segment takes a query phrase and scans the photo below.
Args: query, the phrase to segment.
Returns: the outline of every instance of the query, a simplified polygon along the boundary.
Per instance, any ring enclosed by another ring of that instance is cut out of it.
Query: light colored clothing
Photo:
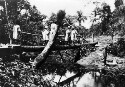
[[[27,10],[25,9],[23,9],[20,11],[21,15],[22,15],[26,14]]]
[[[0,6],[0,11],[4,11],[4,10],[3,6]]]
[[[49,40],[49,31],[45,29],[42,33],[43,37],[43,40]]]
[[[51,31],[55,30],[56,28],[57,30],[57,25],[54,23],[52,23],[51,26]]]
[[[23,9],[20,11],[20,12],[21,15],[28,14],[26,15],[30,15],[29,10]]]
[[[71,33],[71,40],[73,41],[77,40],[77,31],[76,30],[72,30]]]
[[[68,29],[66,31],[65,41],[69,41],[69,39],[71,31]]]
[[[49,39],[50,39],[54,38],[51,36],[57,28],[57,25],[54,23],[51,24],[51,29],[49,37]]]
[[[14,25],[13,28],[13,39],[18,39],[18,31],[22,31],[20,30],[20,26],[18,25]]]

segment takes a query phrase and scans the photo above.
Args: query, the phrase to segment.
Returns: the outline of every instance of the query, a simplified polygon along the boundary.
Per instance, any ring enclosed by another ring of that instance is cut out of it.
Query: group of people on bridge
[[[78,33],[74,26],[69,26],[65,28],[65,33],[64,37],[66,37],[64,39],[67,45],[68,44],[73,43],[77,41],[77,35]],[[45,26],[44,30],[42,31],[43,41],[45,41],[45,43],[51,38],[50,34],[53,29],[54,25],[52,23],[51,27],[51,31],[49,31],[48,26]],[[57,28],[56,24],[55,27]]]
[[[77,36],[78,32],[77,31],[74,27],[75,26],[68,26],[66,30],[65,39],[65,41],[69,44],[71,41],[73,43],[77,41]]]
[[[74,26],[67,26],[65,29],[65,33],[64,38],[65,36],[64,40],[66,44],[68,44],[73,43],[77,41],[77,35],[78,33]],[[50,30],[48,26],[44,26],[44,28],[41,32],[42,36],[42,41],[45,43],[43,44],[48,44],[46,43],[50,40],[48,39],[51,39],[51,34],[54,29],[58,27],[57,26],[55,23],[52,23],[50,27]],[[20,25],[16,24],[13,26],[13,39],[12,39],[14,43],[16,40],[18,40],[19,35],[21,32]],[[11,42],[12,44],[12,41]]]

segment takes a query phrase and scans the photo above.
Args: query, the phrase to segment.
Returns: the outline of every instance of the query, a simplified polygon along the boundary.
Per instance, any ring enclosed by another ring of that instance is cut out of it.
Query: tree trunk
[[[113,41],[114,34],[114,30],[111,25],[112,35],[111,33],[112,43]]]
[[[57,34],[57,30],[58,32],[59,27],[51,31],[53,33],[50,33],[51,38],[49,40],[43,51],[36,57],[33,63],[33,67],[34,65],[37,70],[41,65],[42,64],[45,62],[50,53],[55,41]]]
[[[104,65],[107,65],[106,61],[107,59],[107,46],[104,50],[103,54],[104,60]]]
[[[113,36],[114,38],[113,32],[111,36],[112,38],[112,43],[113,41]]]

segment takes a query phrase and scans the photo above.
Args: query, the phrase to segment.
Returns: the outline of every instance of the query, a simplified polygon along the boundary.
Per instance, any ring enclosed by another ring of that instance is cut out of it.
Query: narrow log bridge
[[[53,46],[52,49],[55,50],[61,50],[74,49],[80,48],[82,45],[90,45],[94,47],[98,42],[93,42],[95,43],[85,43],[81,45],[82,44],[72,45],[61,45]],[[45,46],[21,46],[21,50],[27,52],[37,52],[35,51],[39,52],[37,51],[43,51],[43,50]]]
[[[12,54],[21,54],[23,52],[39,52],[43,51],[43,50],[45,46],[28,46],[14,45],[9,45],[11,46],[1,47],[0,48],[0,57],[5,56]],[[89,45],[94,46],[99,42],[95,42],[91,43],[85,43],[81,45],[82,44],[72,45],[59,45],[55,46],[51,49],[53,49],[53,51],[60,50],[75,49],[79,48],[84,45]]]

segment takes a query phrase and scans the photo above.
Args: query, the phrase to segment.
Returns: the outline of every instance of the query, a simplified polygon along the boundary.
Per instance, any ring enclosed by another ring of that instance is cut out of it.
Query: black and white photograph
[[[125,0],[0,0],[0,87],[125,87],[125,25]]]

